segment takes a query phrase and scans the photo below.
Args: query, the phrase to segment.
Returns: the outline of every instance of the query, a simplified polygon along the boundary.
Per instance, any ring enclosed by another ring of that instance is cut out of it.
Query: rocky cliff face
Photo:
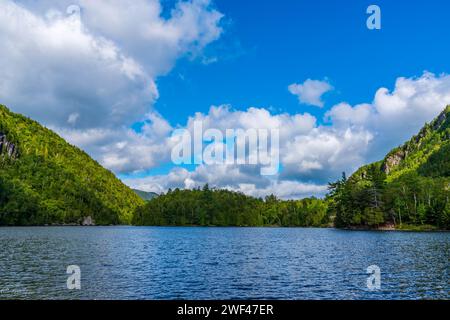
[[[388,174],[404,160],[407,154],[408,153],[404,150],[400,149],[387,157],[386,158],[383,163],[381,168],[384,173],[388,175]]]
[[[411,154],[418,150],[422,149],[422,143],[428,139],[433,133],[441,133],[441,141],[445,141],[450,140],[450,133],[448,129],[446,130],[450,125],[450,106],[447,106],[429,125],[425,125],[416,136],[415,136],[407,143],[391,152],[384,160],[381,166],[381,170],[388,175],[394,170]]]
[[[18,150],[17,146],[13,143],[7,140],[7,139],[6,135],[0,132],[0,155],[5,155],[13,159],[17,158],[18,154]]]

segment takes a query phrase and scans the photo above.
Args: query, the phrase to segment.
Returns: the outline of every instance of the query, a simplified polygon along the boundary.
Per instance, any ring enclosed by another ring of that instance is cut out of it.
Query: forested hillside
[[[331,214],[335,216],[335,224],[339,227],[361,226],[376,227],[388,223],[400,227],[405,225],[424,226],[433,226],[443,229],[450,229],[450,105],[434,120],[430,124],[426,124],[418,134],[405,144],[391,151],[382,161],[362,167],[348,179],[343,175],[342,179],[330,185],[330,194],[328,198]]]
[[[70,145],[52,131],[21,115],[12,113],[4,106],[0,105],[0,225],[33,225],[56,224],[80,224],[86,216],[93,218],[96,224],[109,224],[130,223],[134,209],[144,203],[142,199],[120,181],[110,172],[102,167],[85,153],[76,147]]]

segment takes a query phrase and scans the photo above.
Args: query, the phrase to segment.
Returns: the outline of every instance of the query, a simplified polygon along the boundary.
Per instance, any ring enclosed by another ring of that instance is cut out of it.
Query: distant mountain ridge
[[[145,202],[110,172],[104,168],[83,151],[69,144],[55,133],[36,122],[21,115],[13,113],[4,106],[0,104],[0,225],[33,225],[56,224],[80,224],[91,219],[97,224],[127,224],[131,223],[133,213],[136,208]]]
[[[158,194],[154,192],[148,192],[140,190],[135,189],[131,189],[142,199],[146,201],[152,200],[154,198],[158,196]]]

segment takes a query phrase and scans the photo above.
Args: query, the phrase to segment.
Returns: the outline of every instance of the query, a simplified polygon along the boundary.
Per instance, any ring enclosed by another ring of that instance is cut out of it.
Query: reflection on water
[[[450,299],[449,271],[450,251],[450,233],[368,232],[355,232],[330,229],[274,228],[180,228],[126,227],[44,227],[40,228],[0,228],[0,298],[51,299],[283,299]],[[368,291],[366,270],[371,264],[381,267],[381,289],[377,291]],[[66,268],[70,265],[78,265],[81,269],[81,290],[68,290]]]

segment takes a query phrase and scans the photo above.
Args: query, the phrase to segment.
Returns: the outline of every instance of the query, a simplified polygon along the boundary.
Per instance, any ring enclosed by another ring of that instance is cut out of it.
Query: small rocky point
[[[87,216],[89,217],[85,217],[82,222],[82,226],[95,226],[95,223],[91,216]]]

